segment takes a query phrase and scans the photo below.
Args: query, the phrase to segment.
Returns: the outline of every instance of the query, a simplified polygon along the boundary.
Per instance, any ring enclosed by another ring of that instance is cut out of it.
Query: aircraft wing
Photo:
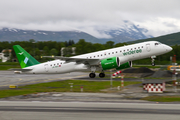
[[[25,72],[33,70],[31,69],[25,69],[17,68],[13,68],[8,70],[15,71],[20,71]]]
[[[82,63],[85,64],[94,65],[98,65],[98,64],[100,61],[100,59],[95,59],[91,58],[93,59],[82,58],[78,58],[68,57],[54,56],[43,56],[41,57],[47,58],[51,58],[63,60],[67,63],[70,62],[76,62],[78,64]]]

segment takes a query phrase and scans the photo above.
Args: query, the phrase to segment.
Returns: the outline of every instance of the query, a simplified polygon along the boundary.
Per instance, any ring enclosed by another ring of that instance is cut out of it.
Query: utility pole
[[[110,84],[112,90],[112,70],[110,70]]]
[[[176,55],[174,55],[174,57],[172,59],[173,64],[174,68],[172,78],[173,84],[174,92],[177,92],[176,81],[177,80],[176,75],[176,65],[177,67],[176,59]]]

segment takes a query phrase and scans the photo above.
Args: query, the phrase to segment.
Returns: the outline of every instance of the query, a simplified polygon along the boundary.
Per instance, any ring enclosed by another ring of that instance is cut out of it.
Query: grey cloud
[[[101,35],[105,37],[111,37],[104,34],[101,34],[93,28],[96,26],[107,27],[111,28],[116,26],[121,25],[123,20],[128,20],[140,25],[140,26],[145,27],[150,30],[150,33],[157,36],[157,35],[166,34],[166,33],[180,30],[180,12],[179,14],[180,9],[179,4],[180,6],[180,1],[178,0],[133,0],[33,0],[29,1],[23,0],[0,0],[0,27],[11,27],[27,29],[32,29],[55,30],[76,30],[76,29],[88,32],[95,36],[99,36]],[[169,18],[172,18],[176,19],[176,23],[170,24]],[[160,25],[163,29],[157,28],[156,25]],[[162,21],[156,18],[160,18],[158,17],[165,19]],[[170,27],[163,27],[168,25]]]

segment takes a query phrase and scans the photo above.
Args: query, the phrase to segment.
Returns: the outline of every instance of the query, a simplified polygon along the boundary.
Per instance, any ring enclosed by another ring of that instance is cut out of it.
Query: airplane
[[[14,70],[19,71],[22,73],[40,74],[45,73],[45,74],[54,73],[58,74],[63,73],[67,73],[71,72],[80,71],[90,70],[91,72],[89,75],[90,78],[95,78],[96,76],[95,72],[99,70],[100,71],[99,76],[101,78],[105,77],[105,75],[104,71],[110,69],[114,69],[119,70],[127,68],[132,67],[132,61],[135,60],[151,57],[153,66],[155,65],[154,60],[155,56],[164,54],[171,51],[173,49],[169,46],[156,41],[147,41],[149,42],[145,42],[124,46],[110,49],[89,53],[75,56],[71,57],[53,56],[42,56],[45,57],[55,58],[56,60],[40,63],[27,52],[20,46],[18,45],[14,45],[13,47],[19,62],[22,69],[11,69]]]

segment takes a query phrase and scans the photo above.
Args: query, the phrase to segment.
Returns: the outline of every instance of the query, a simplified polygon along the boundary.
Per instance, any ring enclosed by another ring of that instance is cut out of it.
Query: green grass
[[[10,62],[6,62],[4,63],[0,63],[0,70],[7,70],[13,68],[21,68],[19,64],[20,63]]]
[[[148,96],[150,97],[146,97],[141,100],[144,100],[152,101],[159,102],[180,102],[180,96]]]
[[[47,83],[43,83],[31,85],[22,86],[17,89],[0,90],[0,98],[8,97],[13,96],[21,95],[25,95],[33,93],[44,92],[69,92],[71,91],[70,84],[68,83],[73,83],[73,92],[80,92],[80,89],[82,85],[84,90],[84,92],[95,92],[93,93],[99,92],[103,92],[100,90],[110,88],[110,81],[93,81],[75,80],[67,80],[65,81],[51,82]],[[124,86],[130,85],[133,84],[139,84],[142,82],[124,82]],[[116,87],[121,85],[121,82],[119,81],[113,81],[113,87]]]
[[[19,62],[1,62],[0,65],[19,65]]]
[[[145,65],[133,65],[132,67],[140,68],[141,67],[154,68],[161,68],[161,66],[156,65],[158,66]]]
[[[7,70],[13,68],[22,68],[19,66],[1,66],[0,64],[0,70]]]

